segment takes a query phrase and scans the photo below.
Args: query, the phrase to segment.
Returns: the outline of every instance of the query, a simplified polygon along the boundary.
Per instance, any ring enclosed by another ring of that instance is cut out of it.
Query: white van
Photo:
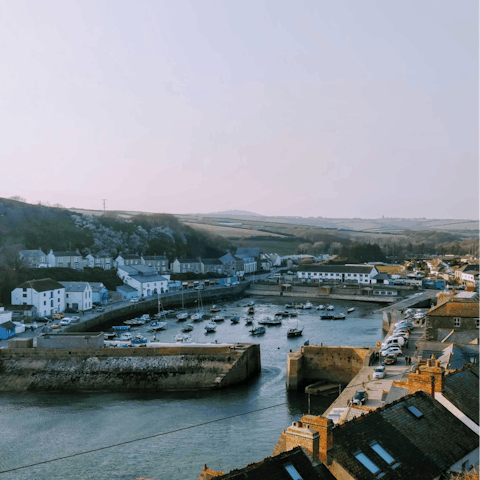
[[[385,343],[388,341],[398,342],[399,346],[403,346],[405,343],[405,339],[403,336],[399,335],[393,335],[385,339]]]
[[[401,347],[400,341],[403,341],[398,338],[388,338],[390,339],[386,339],[381,345],[382,348],[389,346],[396,346]]]

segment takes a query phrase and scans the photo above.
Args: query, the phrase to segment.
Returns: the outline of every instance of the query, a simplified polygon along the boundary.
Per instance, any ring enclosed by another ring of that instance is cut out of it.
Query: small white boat
[[[247,304],[247,306],[252,306],[256,303],[253,301],[249,301]]]
[[[222,309],[220,308],[216,305],[212,305],[212,307],[210,309],[211,312],[214,313],[218,312]]]
[[[104,339],[107,340],[112,339],[116,337],[116,333],[114,332],[112,333],[104,333]]]
[[[167,328],[167,322],[155,322],[151,324],[148,329],[149,332],[153,332],[157,331],[164,330]]]
[[[192,315],[191,318],[192,321],[201,321],[203,318],[204,314],[203,310],[202,312],[198,312]]]
[[[354,311],[356,309],[352,307],[353,308],[349,308],[347,311],[347,313],[350,313]]]
[[[187,324],[186,326],[182,328],[182,332],[188,332],[193,330],[194,328],[193,324]]]
[[[147,338],[139,334],[135,338],[131,340],[132,344],[145,344],[148,342]]]
[[[144,325],[145,323],[145,321],[141,319],[135,318],[137,319],[133,319],[124,321],[125,324],[128,325],[133,326],[137,326]]]
[[[297,309],[303,309],[303,304],[299,303],[301,304],[295,304],[294,308]]]
[[[313,304],[310,302],[308,301],[304,304],[303,309],[311,309],[313,308]]]
[[[334,306],[333,305],[329,305],[327,308],[327,310],[332,311],[334,310]]]
[[[213,322],[223,322],[225,319],[223,315],[217,315],[211,318],[212,323]]]
[[[176,319],[177,317],[177,321],[184,321],[188,319],[189,314],[186,312],[182,312],[178,314],[177,313]]]
[[[191,343],[192,341],[192,339],[190,335],[177,334],[174,338],[176,342]]]
[[[215,332],[216,330],[217,324],[213,322],[209,322],[205,327],[206,333]]]
[[[259,324],[264,325],[271,326],[282,325],[282,319],[276,318],[273,319],[269,317],[266,317],[264,318],[258,322]]]
[[[131,341],[133,337],[131,333],[125,333],[120,336],[119,340],[124,341]]]
[[[150,315],[148,314],[143,314],[140,318],[140,319],[146,321],[144,322],[149,322],[151,319]]]
[[[325,309],[325,306],[321,304],[322,305],[317,306],[316,308],[317,310],[321,310]]]
[[[333,320],[344,320],[346,317],[346,315],[342,313],[338,314],[333,315]]]
[[[252,325],[253,323],[253,319],[251,317],[247,317],[245,320],[245,325]]]
[[[292,301],[291,303],[289,303],[285,304],[285,308],[294,308],[294,305]]]

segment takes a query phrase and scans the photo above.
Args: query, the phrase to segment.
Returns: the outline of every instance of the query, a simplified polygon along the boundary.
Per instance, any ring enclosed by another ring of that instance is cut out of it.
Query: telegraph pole
[[[103,199],[103,207],[104,213],[105,215],[106,207],[106,199]]]

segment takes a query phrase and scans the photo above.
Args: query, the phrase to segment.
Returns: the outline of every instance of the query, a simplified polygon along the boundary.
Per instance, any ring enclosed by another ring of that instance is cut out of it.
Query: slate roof
[[[304,452],[301,447],[297,447],[291,450],[272,457],[266,457],[263,461],[249,465],[241,469],[235,469],[223,475],[211,477],[215,479],[228,480],[292,480],[292,477],[285,468],[286,465],[293,465],[295,469],[300,475],[301,478],[307,480],[333,480],[335,477],[322,465],[316,468],[312,464],[308,457]]]
[[[202,259],[201,262],[205,265],[216,265],[223,266],[223,263],[218,259]]]
[[[44,256],[45,258],[46,254],[43,251],[39,250],[22,250],[18,253],[26,257],[39,257]]]
[[[120,255],[118,256],[125,260],[141,260],[140,256],[136,255],[130,255],[124,254],[126,255]]]
[[[408,388],[404,388],[397,386],[393,385],[390,389],[385,399],[385,403],[388,404],[398,400],[410,394],[410,392]]]
[[[68,292],[83,292],[88,289],[89,283],[87,282],[68,282],[60,281],[61,284],[65,287],[65,291]]]
[[[73,251],[53,251],[51,252],[54,256],[58,257],[71,256],[77,257],[81,257],[82,256],[79,252]]]
[[[160,275],[156,274],[152,275],[131,275],[131,278],[139,282],[140,283],[148,283],[160,281],[161,282],[167,282],[168,280],[164,277]]]
[[[328,454],[355,478],[364,479],[377,479],[382,471],[384,480],[395,479],[419,479],[435,478],[467,454],[478,448],[478,436],[440,404],[423,391],[420,391],[338,426],[333,429],[333,445]],[[354,456],[357,452],[363,452],[381,471],[372,473]],[[372,449],[372,442],[376,442],[395,460],[390,465]],[[422,414],[419,419],[407,409],[414,406]]]
[[[385,273],[381,273],[377,274],[377,275],[373,277],[373,279],[380,280],[388,280],[388,275]]]
[[[457,269],[457,272],[461,272],[464,273],[472,271],[478,271],[479,269],[479,265],[477,264],[467,264]]]
[[[479,301],[471,301],[471,299],[451,298],[448,301],[433,308],[427,313],[427,316],[440,316],[453,317],[474,318],[479,317]]]
[[[175,259],[178,260],[181,264],[186,263],[192,264],[195,263],[200,263],[200,261],[201,260],[192,258],[193,259],[186,258],[183,258],[179,259]]]
[[[466,365],[463,369],[445,376],[443,384],[442,393],[447,399],[473,421],[479,426],[479,368],[478,363]]]
[[[238,247],[236,251],[236,255],[238,256],[243,255],[250,257],[258,258],[260,255],[260,248],[256,247]]]
[[[16,288],[29,288],[33,289],[38,292],[50,291],[51,290],[63,289],[64,288],[61,283],[49,278],[44,279],[32,280],[23,283]]]
[[[337,273],[351,273],[370,274],[374,266],[365,266],[361,265],[357,266],[335,265],[322,265],[318,266],[303,266],[299,268],[299,271],[306,272],[314,272]]]
[[[479,338],[479,334],[478,330],[470,330],[466,331],[457,331],[450,335],[446,341],[447,343],[469,344],[473,340]],[[452,329],[438,329],[437,333],[439,342],[441,341],[450,333]]]
[[[89,282],[90,285],[92,289],[92,292],[99,292],[103,289],[106,288],[102,282]]]
[[[137,292],[137,290],[135,288],[128,285],[122,285],[116,287],[116,291],[124,292],[126,293]]]
[[[169,259],[165,256],[155,255],[153,256],[143,256],[143,258],[144,260],[153,261],[159,260],[164,261]]]

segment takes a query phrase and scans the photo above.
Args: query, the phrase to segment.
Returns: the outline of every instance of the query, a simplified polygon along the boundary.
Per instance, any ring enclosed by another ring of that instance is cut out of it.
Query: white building
[[[307,265],[305,266],[300,266],[297,274],[299,279],[305,283],[309,283],[313,281],[318,282],[337,282],[348,283],[348,282],[364,284],[370,284],[372,279],[379,273],[375,266],[365,265],[323,265],[315,266]]]
[[[108,255],[99,254],[95,255],[89,254],[85,258],[86,262],[86,266],[92,268],[96,267],[97,268],[102,268],[106,270],[113,268],[113,264],[114,262],[112,257]]]
[[[32,305],[36,307],[38,315],[42,316],[65,311],[65,289],[62,284],[49,278],[44,279],[34,280],[25,282],[13,290],[11,294],[11,301],[12,305]]]
[[[92,305],[93,301],[92,296],[93,295],[91,285],[87,282],[68,282],[62,281],[60,282],[65,288],[65,302],[66,308],[73,309],[77,311],[84,311],[92,309]]]
[[[46,254],[40,249],[36,250],[20,250],[18,253],[19,258],[27,264],[29,268],[44,268],[48,267]]]
[[[55,251],[51,250],[47,256],[47,260],[49,267],[80,269],[79,270],[83,269],[84,264],[82,256],[78,251]]]
[[[128,266],[118,267],[117,273],[124,283],[134,288],[138,291],[140,297],[145,297],[162,293],[168,292],[168,278],[161,276],[152,268],[142,265],[137,265],[135,266]]]

